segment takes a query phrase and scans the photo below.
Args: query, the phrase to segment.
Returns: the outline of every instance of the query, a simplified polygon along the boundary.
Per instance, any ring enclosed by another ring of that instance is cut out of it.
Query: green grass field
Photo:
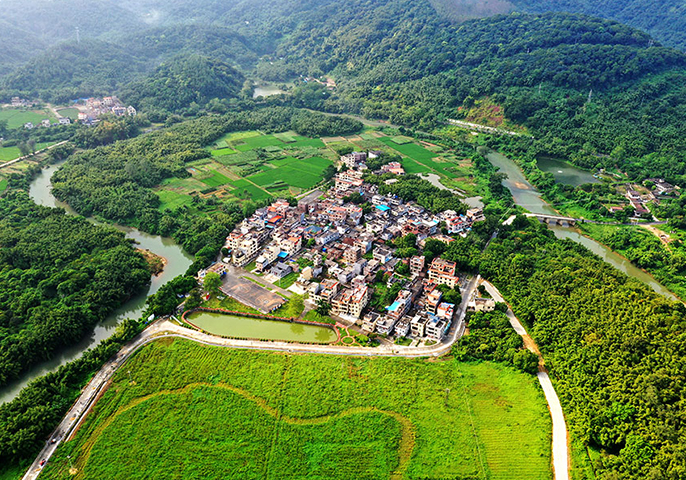
[[[202,346],[189,341],[166,339],[142,348],[116,376],[72,440],[62,444],[44,469],[42,479],[123,478],[209,478],[276,479],[293,478],[334,479],[389,478],[550,479],[550,421],[545,402],[534,377],[491,363],[467,364],[448,359],[359,358],[322,355],[292,355]],[[68,455],[78,471],[70,476]]]
[[[230,179],[224,175],[214,170],[209,171],[212,175],[207,178],[199,178],[200,181],[211,187],[215,187],[223,185],[230,183]]]
[[[20,157],[21,153],[18,147],[14,146],[10,147],[0,147],[0,162],[5,162],[13,160]],[[57,142],[42,142],[36,144],[36,149],[37,151],[47,147]]]
[[[235,188],[231,193],[240,199],[258,201],[268,198],[270,195],[264,191],[244,179],[238,179],[229,183]]]
[[[2,192],[5,190],[6,190],[8,183],[8,181],[9,180],[0,178],[0,192]]]
[[[41,120],[48,118],[53,122],[55,118],[52,112],[39,110],[35,111],[31,110],[15,109],[0,109],[0,121],[6,120],[9,129],[11,129],[23,127],[24,123],[31,122],[35,124],[33,125],[40,124]]]
[[[75,108],[65,108],[57,110],[60,115],[64,117],[70,118],[71,120],[75,121],[79,118],[78,117],[79,110]]]
[[[231,155],[236,153],[237,151],[227,147],[228,148],[223,148],[212,150],[210,152],[213,157],[217,157],[227,155]]]

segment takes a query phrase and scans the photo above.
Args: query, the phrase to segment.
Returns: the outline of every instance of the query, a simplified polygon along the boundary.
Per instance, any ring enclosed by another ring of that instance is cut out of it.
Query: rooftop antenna
[[[77,25],[75,28],[76,32],[76,36],[77,44],[80,44],[80,35],[79,28]]]

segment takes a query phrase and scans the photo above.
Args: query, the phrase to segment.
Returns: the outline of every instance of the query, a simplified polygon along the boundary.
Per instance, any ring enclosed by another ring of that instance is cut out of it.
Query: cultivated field
[[[225,349],[203,346],[184,340],[165,339],[143,348],[117,375],[73,439],[63,444],[45,469],[42,478],[235,478],[276,479],[293,478],[340,479],[421,478],[499,479],[550,479],[550,418],[535,378],[492,363],[466,364],[449,359],[433,360],[296,355]],[[76,470],[69,474],[69,455]]]

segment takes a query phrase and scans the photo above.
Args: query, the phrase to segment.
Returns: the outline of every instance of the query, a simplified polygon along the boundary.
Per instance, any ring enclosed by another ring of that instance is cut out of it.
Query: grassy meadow
[[[4,109],[0,109],[0,121],[6,120],[8,128],[13,129],[22,127],[26,122],[31,122],[35,125],[40,123],[43,119],[49,119],[54,122],[56,120],[54,114],[50,111],[46,109],[44,110],[33,110],[10,108],[6,108]]]
[[[110,386],[71,441],[62,444],[41,475],[45,479],[122,478],[217,478],[274,479],[293,478],[334,479],[429,478],[550,480],[550,417],[535,378],[493,363],[460,363],[451,359],[358,358],[321,355],[298,355],[206,347],[186,340],[164,339],[144,347],[116,374]],[[70,475],[68,455],[77,471]]]

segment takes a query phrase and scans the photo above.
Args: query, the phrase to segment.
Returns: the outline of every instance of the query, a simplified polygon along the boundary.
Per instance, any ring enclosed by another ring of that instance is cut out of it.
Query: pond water
[[[272,340],[293,341],[307,343],[329,343],[335,341],[337,336],[333,329],[325,327],[280,321],[238,316],[209,312],[196,312],[189,315],[189,321],[205,331],[213,334],[238,338]]]
[[[265,85],[261,86],[255,86],[254,88],[253,99],[261,96],[264,97],[286,93],[278,87],[274,85]]]
[[[537,159],[537,166],[541,171],[551,173],[557,182],[563,184],[575,186],[590,183],[600,183],[600,181],[589,172],[585,170],[580,169],[565,161],[550,157],[542,156]]]
[[[171,239],[147,234],[132,228],[119,225],[111,225],[119,230],[125,232],[127,237],[139,243],[138,248],[146,249],[168,260],[161,275],[152,277],[150,287],[129,300],[105,319],[95,326],[91,334],[72,346],[59,352],[50,360],[37,365],[28,371],[19,379],[0,389],[0,403],[9,401],[16,397],[21,389],[34,379],[55,370],[62,365],[79,358],[87,350],[113,334],[115,329],[120,322],[127,318],[139,319],[144,311],[147,297],[156,292],[162,285],[175,277],[184,273],[192,263],[192,257]],[[52,165],[43,170],[31,183],[29,194],[35,203],[51,207],[60,207],[75,215],[73,208],[56,199],[51,193],[50,178],[60,165]],[[93,223],[100,223],[92,219],[88,219]]]
[[[656,292],[673,300],[679,300],[668,289],[658,282],[650,275],[634,265],[627,259],[592,239],[585,236],[576,229],[557,226],[551,226],[550,228],[558,238],[572,240],[583,245],[602,259],[624,273],[641,281],[649,286]],[[552,214],[559,214],[542,199],[540,195],[524,176],[523,172],[519,168],[512,160],[499,153],[492,151],[485,155],[487,159],[503,173],[507,174],[508,178],[503,181],[503,185],[511,191],[516,204],[533,213]]]

